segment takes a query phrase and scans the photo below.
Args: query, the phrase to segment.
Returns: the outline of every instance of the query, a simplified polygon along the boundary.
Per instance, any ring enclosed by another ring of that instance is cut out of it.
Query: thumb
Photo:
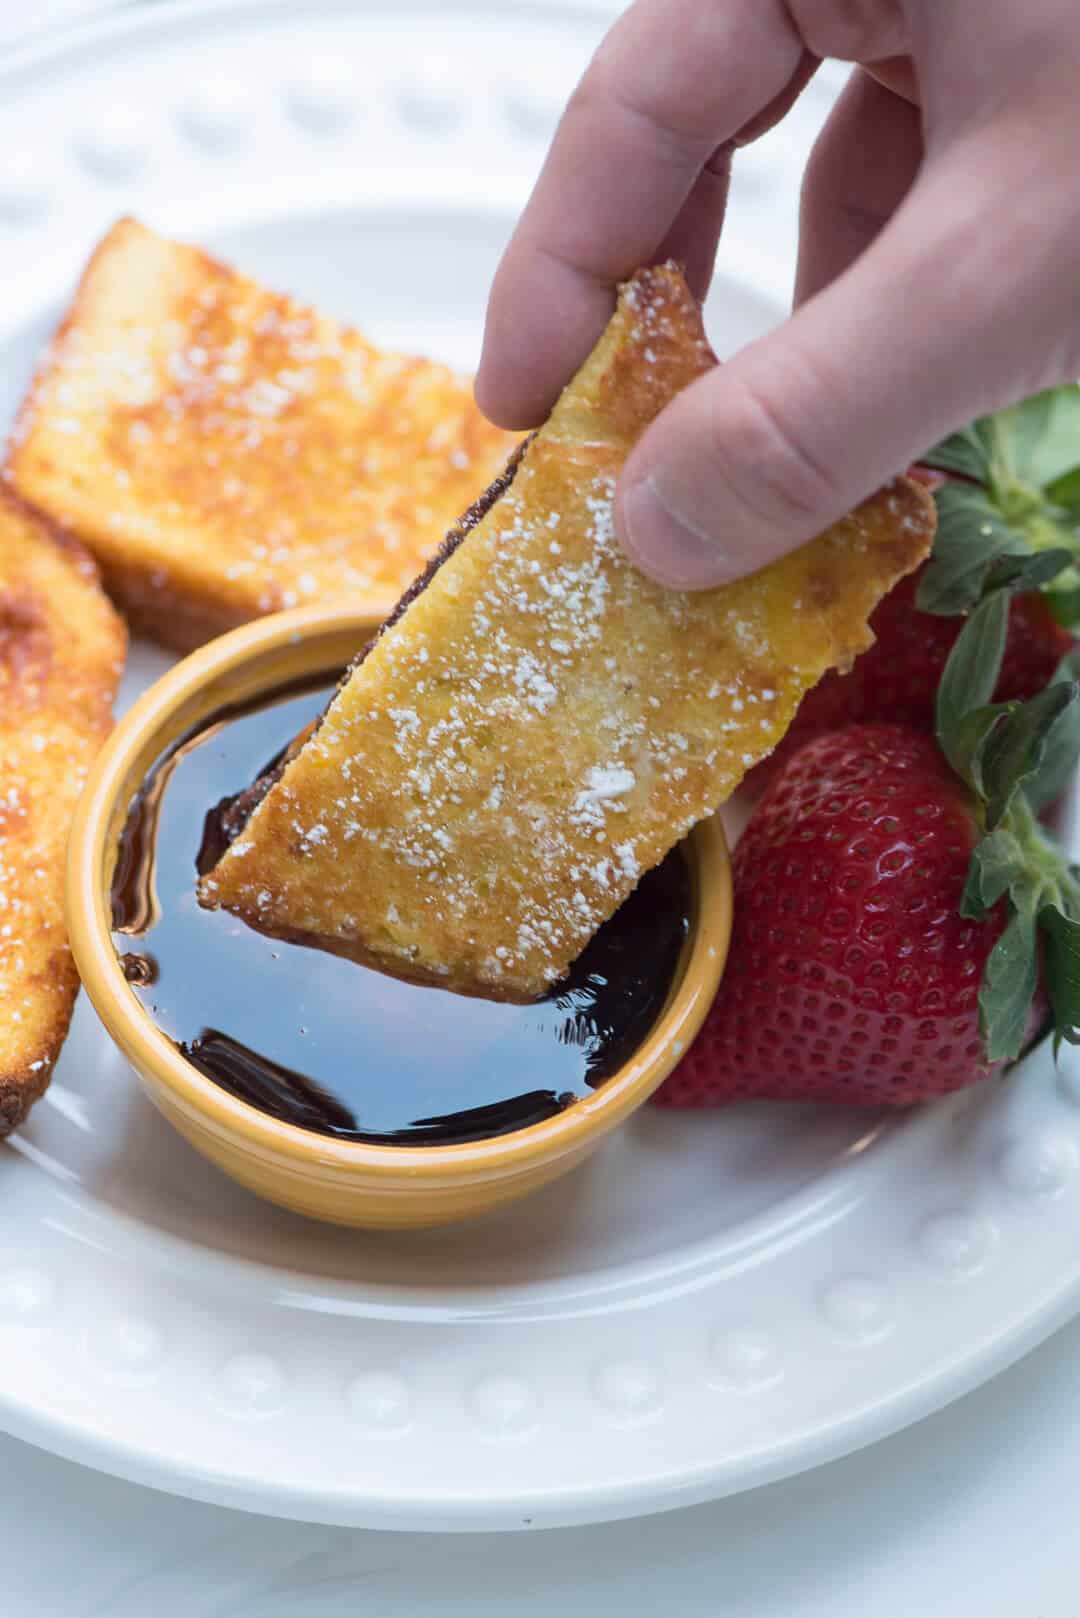
[[[976,143],[929,164],[896,215],[856,263],[773,332],[691,386],[652,424],[626,463],[616,497],[616,528],[628,555],[647,573],[669,586],[700,590],[752,572],[821,532],[947,433],[977,416],[1070,375],[1079,362],[1074,300],[1080,241],[1073,210],[1062,208],[1058,165],[1022,142],[994,140],[984,131]]]

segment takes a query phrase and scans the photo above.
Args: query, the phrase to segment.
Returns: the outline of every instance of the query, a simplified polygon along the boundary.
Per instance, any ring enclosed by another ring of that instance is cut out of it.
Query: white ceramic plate
[[[993,1373],[1073,1312],[1080,1297],[1080,1069],[1057,1079],[1044,1052],[1012,1080],[896,1124],[842,1111],[754,1108],[683,1118],[646,1111],[580,1173],[508,1214],[437,1234],[363,1235],[320,1227],[262,1205],[208,1168],[159,1118],[83,1003],[49,1097],[0,1158],[0,1425],[67,1456],[164,1488],[266,1512],[344,1523],[416,1528],[551,1526],[661,1509],[740,1489],[837,1455],[914,1419]],[[12,408],[86,249],[118,211],[134,210],[362,323],[378,338],[472,363],[487,284],[559,106],[610,14],[607,5],[361,3],[215,3],[121,15],[8,60],[0,75],[0,410]],[[832,91],[815,88],[792,124],[746,157],[710,319],[721,352],[772,323],[790,274],[797,160]],[[126,700],[166,665],[146,647],[132,657]]]

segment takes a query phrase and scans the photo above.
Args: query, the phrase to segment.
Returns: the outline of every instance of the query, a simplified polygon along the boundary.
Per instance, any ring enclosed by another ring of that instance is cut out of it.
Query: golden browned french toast
[[[111,709],[127,646],[124,628],[101,588],[97,568],[80,546],[55,536],[9,499],[0,499],[0,1135],[18,1126],[45,1089],[67,1032],[79,982],[67,944],[63,914],[64,860],[71,812],[91,763],[111,723]]]
[[[513,439],[480,416],[468,385],[442,364],[379,350],[354,331],[260,285],[196,249],[166,239],[125,218],[99,244],[22,410],[9,449],[5,477],[21,497],[83,541],[101,562],[107,586],[137,629],[182,650],[241,622],[292,605],[361,594],[392,603],[440,544],[447,527],[504,462]]]
[[[926,489],[900,479],[804,548],[748,578],[698,595],[665,589],[645,578],[625,559],[612,534],[612,499],[617,475],[637,437],[674,394],[712,365],[698,307],[675,267],[641,270],[621,291],[616,312],[596,349],[505,475],[449,538],[437,562],[335,695],[319,728],[286,766],[200,889],[203,904],[225,907],[265,932],[318,945],[404,976],[494,998],[529,1000],[552,985],[638,881],[698,820],[712,812],[783,735],[803,694],[830,668],[846,665],[873,640],[865,620],[883,594],[927,554],[935,510]]]

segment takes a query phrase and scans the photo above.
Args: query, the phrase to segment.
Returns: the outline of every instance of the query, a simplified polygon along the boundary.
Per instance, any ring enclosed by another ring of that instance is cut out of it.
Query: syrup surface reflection
[[[130,808],[113,885],[114,940],[130,983],[155,1020],[199,1070],[230,1092],[279,1119],[326,1134],[384,1144],[450,1144],[506,1133],[552,1116],[613,1074],[646,1035],[666,1001],[688,928],[692,900],[688,870],[679,850],[652,872],[598,934],[557,990],[533,1006],[506,1005],[408,984],[327,953],[263,937],[224,911],[202,911],[194,895],[198,861],[221,844],[224,807],[277,759],[295,735],[321,712],[333,691],[332,682],[291,688],[254,708],[222,710],[157,762]]]

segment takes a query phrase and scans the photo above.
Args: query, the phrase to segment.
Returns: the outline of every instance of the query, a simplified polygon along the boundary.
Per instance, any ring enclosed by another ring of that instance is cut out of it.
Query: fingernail
[[[711,588],[736,576],[725,551],[715,540],[692,525],[672,507],[655,478],[650,475],[634,484],[622,494],[616,515],[622,544],[630,559],[651,577],[671,587],[685,589]]]

